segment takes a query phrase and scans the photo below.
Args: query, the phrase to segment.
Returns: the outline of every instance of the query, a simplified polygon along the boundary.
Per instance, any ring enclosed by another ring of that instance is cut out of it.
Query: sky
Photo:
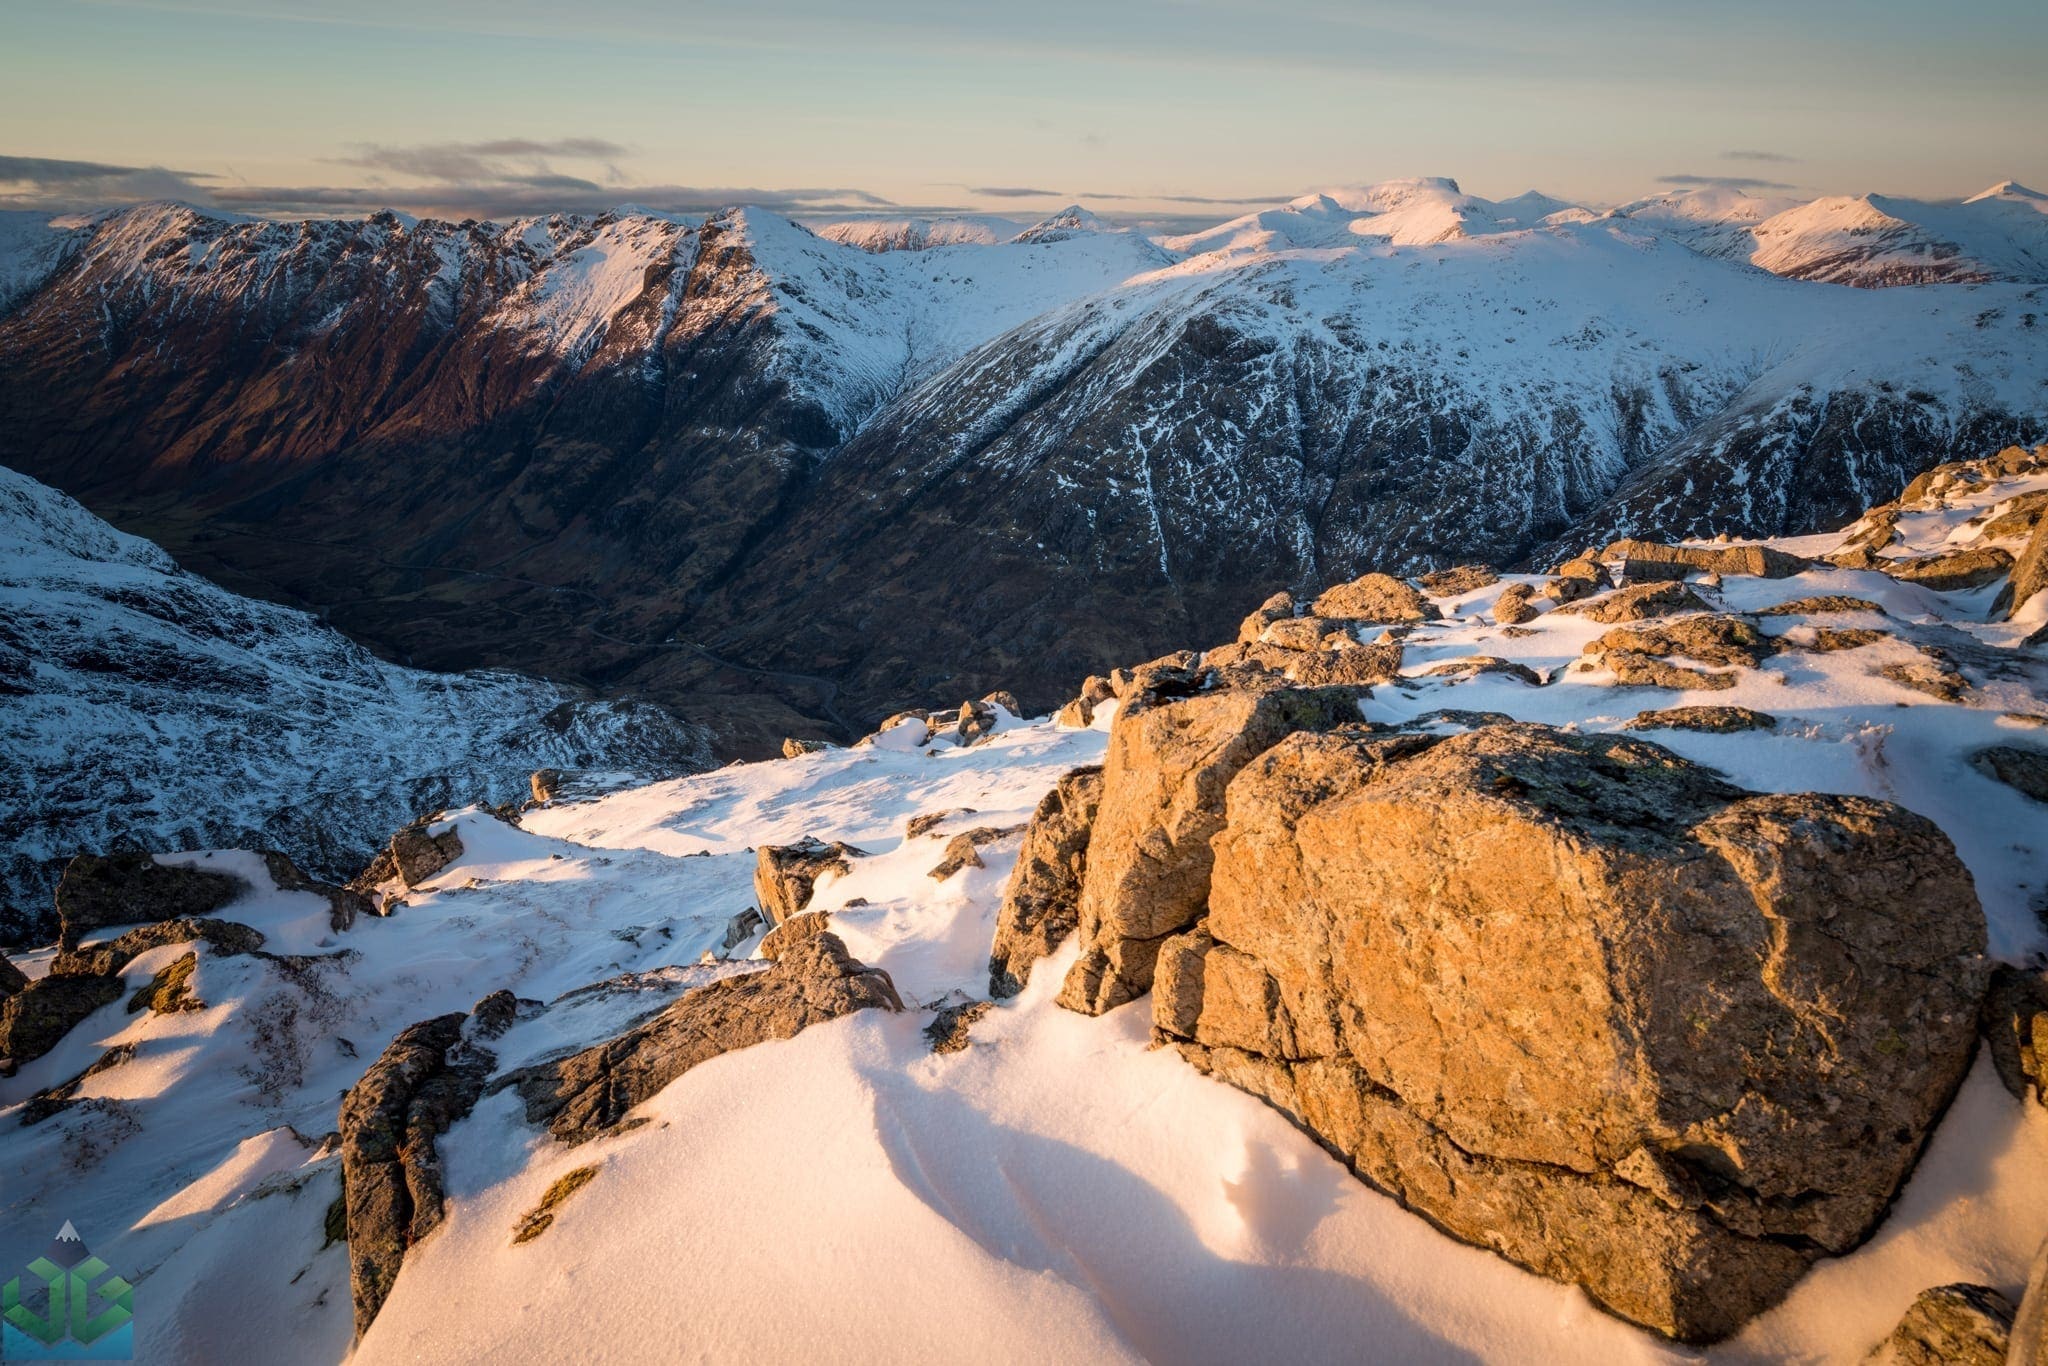
[[[1414,175],[1451,175],[1469,192],[1500,199],[1532,188],[1590,206],[1623,202],[1673,186],[1726,180],[1766,194],[1962,197],[2006,178],[2048,189],[2048,5],[2039,0],[1578,0],[1022,0],[724,0],[0,0],[0,208],[71,208],[163,197],[258,214],[357,213],[377,207],[480,218],[631,204],[688,212],[745,202],[806,213],[981,211],[1031,219],[1078,200],[1113,218],[1187,227],[1322,188]]]

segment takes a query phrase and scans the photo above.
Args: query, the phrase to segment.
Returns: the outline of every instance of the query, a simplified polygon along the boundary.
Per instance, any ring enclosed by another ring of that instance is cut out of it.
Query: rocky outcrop
[[[1067,772],[1038,804],[1026,829],[1023,844],[1000,904],[990,957],[990,996],[1001,999],[1018,994],[1028,981],[1033,963],[1057,949],[1077,925],[1082,883],[1086,873],[1088,851],[1102,793],[1103,769],[1090,765]]]
[[[761,957],[771,962],[779,960],[785,953],[797,945],[826,931],[830,925],[830,914],[822,911],[804,911],[773,927],[763,938],[759,948]]]
[[[341,1101],[339,1124],[355,1334],[360,1339],[389,1295],[408,1250],[438,1226],[444,1215],[444,1189],[437,1138],[468,1112],[482,1093],[493,1056],[463,1040],[466,1015],[457,1011],[404,1028]]]
[[[962,1051],[970,1044],[970,1027],[993,1009],[990,1001],[971,1001],[940,1008],[924,1031],[933,1054],[944,1054]]]
[[[1223,825],[1223,789],[1245,764],[1297,729],[1326,729],[1359,719],[1360,690],[1348,688],[1220,690],[1120,710],[1112,729],[1079,906],[1080,956],[1063,984],[1059,1001],[1068,1008],[1095,1015],[1134,999],[1150,988],[1154,958],[1163,939],[1192,923],[1203,911],[1209,891],[1210,839]]]
[[[974,809],[961,807],[922,812],[913,816],[906,822],[905,833],[907,839],[921,838],[954,816],[975,814]]]
[[[1499,573],[1490,566],[1468,564],[1423,574],[1416,580],[1425,593],[1438,597],[1456,597],[1490,586],[1499,581]]]
[[[1311,610],[1314,616],[1370,623],[1410,623],[1436,619],[1441,613],[1411,583],[1384,573],[1369,573],[1349,582],[1327,589],[1314,600]]]
[[[203,919],[180,918],[139,926],[113,939],[81,949],[61,949],[50,962],[51,975],[119,975],[133,959],[146,951],[171,944],[198,941],[206,942],[217,956],[228,957],[260,950],[266,941],[262,933],[240,923],[210,917]]]
[[[376,914],[376,907],[369,897],[352,888],[330,884],[308,876],[285,854],[279,851],[264,851],[262,855],[269,875],[278,891],[307,892],[324,897],[329,905],[329,927],[338,933],[350,930],[360,916]]]
[[[2007,575],[2015,563],[2009,552],[1994,546],[1978,546],[1942,553],[1903,559],[1880,559],[1872,566],[1897,579],[1938,591],[1960,591],[1980,587]]]
[[[2026,545],[2013,565],[2007,587],[2001,594],[1999,601],[2007,618],[2014,616],[2048,585],[2048,516],[2038,520]]]
[[[1908,1309],[1892,1333],[1864,1359],[1868,1366],[2006,1366],[2015,1310],[2011,1302],[1997,1290],[1981,1285],[1959,1283],[1936,1287],[1923,1292]]]
[[[802,911],[810,900],[817,880],[828,873],[841,877],[851,870],[850,859],[866,857],[865,851],[841,842],[826,843],[809,836],[795,844],[786,846],[763,845],[758,848],[754,884],[756,896],[771,925],[779,925]]]
[[[978,852],[981,847],[1004,840],[1020,832],[1024,826],[978,827],[955,835],[949,840],[942,860],[929,871],[929,876],[935,880],[943,881],[966,868],[982,868],[986,866]]]
[[[458,831],[452,828],[437,834],[430,833],[430,821],[403,828],[393,835],[389,850],[394,871],[407,888],[416,888],[433,877],[461,856],[463,847]]]
[[[18,967],[6,958],[4,954],[0,954],[0,1000],[13,995],[25,987],[29,980]]]
[[[1494,619],[1499,624],[1505,626],[1521,625],[1535,618],[1539,614],[1531,602],[1535,592],[1528,583],[1516,582],[1508,584],[1496,599],[1493,610]]]
[[[826,740],[786,737],[782,743],[781,750],[783,758],[797,758],[809,754],[825,752],[836,747]]]
[[[1627,586],[1599,596],[1568,603],[1556,610],[1566,614],[1583,615],[1596,622],[1611,625],[1689,612],[1709,611],[1707,603],[1685,584],[1676,581]]]
[[[1356,728],[1286,736],[1229,783],[1227,823],[1215,837],[1206,923],[1160,949],[1154,1027],[1204,1068],[1284,1109],[1366,1177],[1453,1234],[1586,1290],[1614,1312],[1682,1340],[1718,1339],[1779,1299],[1816,1256],[1854,1248],[1881,1217],[1968,1066],[1985,976],[1984,927],[1970,878],[1945,836],[1927,820],[1888,803],[1834,795],[1750,795],[1654,744],[1518,724],[1491,726],[1438,741]]]
[[[1773,715],[1743,707],[1720,705],[1696,705],[1640,712],[1625,727],[1630,730],[1678,729],[1708,733],[1728,733],[1775,729],[1778,723]]]
[[[1812,561],[1762,545],[1696,547],[1671,545],[1638,539],[1622,539],[1609,544],[1601,555],[1604,560],[1623,560],[1633,567],[1629,577],[1634,578],[1633,566],[1670,565],[1688,573],[1692,572],[1750,576],[1776,579],[1788,577],[1810,567]]]
[[[1277,622],[1291,618],[1295,610],[1293,599],[1289,593],[1281,591],[1271,595],[1247,616],[1240,625],[1236,639],[1240,643],[1247,643],[1261,639],[1268,627]]]
[[[35,980],[0,1003],[0,1074],[11,1075],[13,1068],[46,1054],[78,1023],[99,1008],[121,997],[123,985],[118,977],[103,975],[49,975]]]
[[[59,946],[65,949],[76,948],[88,932],[108,926],[169,920],[208,914],[251,890],[242,879],[223,873],[181,865],[166,865],[145,853],[118,853],[104,856],[81,854],[69,862],[55,892],[60,921]]]
[[[693,1067],[721,1054],[771,1040],[790,1038],[811,1025],[870,1008],[900,1011],[903,1005],[887,973],[854,961],[838,937],[828,931],[798,942],[765,971],[721,978],[686,994],[650,1020],[614,1038],[563,1059],[511,1072],[499,1084],[514,1087],[524,1102],[527,1122],[546,1125],[556,1140],[581,1143],[619,1125],[629,1111]]]

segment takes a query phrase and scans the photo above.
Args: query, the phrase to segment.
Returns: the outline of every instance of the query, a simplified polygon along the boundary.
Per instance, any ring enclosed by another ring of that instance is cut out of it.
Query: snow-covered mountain
[[[1652,1363],[1864,1360],[1926,1288],[1965,1282],[2017,1300],[2048,1221],[2048,1112],[2001,1070],[2019,1051],[1981,1048],[1876,1235],[1807,1272],[1784,1299],[1715,1347],[1680,1346],[1600,1310],[1589,1296],[1462,1243],[1363,1181],[1295,1122],[1156,1043],[1161,993],[1089,1019],[1055,1000],[1077,945],[1041,961],[1022,991],[944,1029],[936,1011],[986,996],[992,935],[1033,811],[1071,769],[1107,761],[1159,699],[1103,700],[1086,726],[1006,715],[973,745],[883,743],[727,768],[528,812],[516,827],[468,807],[435,824],[461,851],[408,891],[399,913],[336,927],[325,898],[278,887],[260,858],[230,851],[164,859],[248,884],[211,916],[264,936],[258,953],[230,939],[148,943],[49,1047],[0,1081],[0,1188],[0,1265],[26,1262],[67,1219],[136,1290],[136,1358],[157,1361],[428,1362],[577,1357],[596,1343],[620,1362],[792,1358],[1167,1361],[1386,1359]],[[1377,637],[1395,672],[1354,703],[1384,755],[1484,732],[1509,716],[1598,740],[1654,741],[1637,764],[1702,764],[1752,792],[1840,794],[1924,816],[1968,868],[1992,959],[2039,961],[2039,805],[1983,759],[2040,751],[2045,593],[1996,620],[1997,556],[2024,549],[2048,489],[2047,452],[2012,459],[1949,472],[1843,532],[1770,544],[1797,570],[1779,578],[1702,572],[1559,606],[1543,574],[1437,585],[1430,619]],[[860,849],[806,892],[851,956],[889,973],[905,1009],[867,1009],[676,1069],[641,1092],[629,1067],[594,1074],[617,1108],[552,1129],[523,1103],[521,1073],[607,1042],[723,984],[768,981],[770,946],[728,928],[757,898],[758,849],[812,835]],[[421,1183],[380,1199],[365,1141],[333,1140],[338,1108],[403,1034],[411,1073],[347,1120]],[[401,1259],[359,1341],[352,1343],[350,1258],[379,1220],[399,1220]],[[1671,666],[1660,684],[1622,676],[1623,642],[1676,654],[1734,642],[1744,650]],[[1900,935],[1884,913],[1846,925],[1819,936],[1835,954]],[[103,981],[43,950],[17,958],[29,980]],[[1957,555],[1995,572],[1938,588],[1918,568]],[[1553,1006],[1533,997],[1493,1002],[1504,1035]],[[1814,1004],[1821,1055],[1861,1027]],[[1702,862],[1761,857],[1761,821]],[[1849,1170],[1898,1137],[1864,1135],[1839,1153]],[[972,861],[938,874],[952,840],[979,826]],[[1771,945],[1771,969],[1807,947],[1788,929]],[[1773,987],[1796,1003],[1818,989],[1789,972]],[[1210,997],[1259,1002],[1216,971]],[[1817,862],[1846,856],[1817,835],[1801,851]],[[1809,1108],[1858,1083],[1845,1065]],[[1863,569],[1808,560],[1850,546]],[[1086,858],[1113,853],[1098,817]],[[1687,1036],[1739,1024],[1700,1013]],[[1773,926],[1809,912],[1777,896]],[[1659,614],[1593,615],[1596,601]],[[1751,1158],[1747,1130],[1720,1167]],[[91,934],[88,957],[124,927]],[[1547,875],[1523,862],[1517,889]],[[735,1287],[801,1287],[763,1298]]]
[[[1874,288],[1935,283],[2048,282],[2048,196],[2007,180],[1961,202],[1926,201],[1875,194],[1827,197],[1804,203],[1751,196],[1708,186],[1631,204],[1612,212],[1677,237],[1705,254],[1747,262],[1786,278]]]
[[[0,460],[53,483],[234,585],[331,607],[341,628],[434,668],[503,662],[729,715],[739,748],[759,754],[799,727],[848,729],[928,687],[1019,685],[1035,700],[1101,663],[1128,594],[1163,640],[1214,628],[1262,581],[1308,582],[1369,561],[1416,568],[1476,553],[1509,562],[1614,530],[1805,532],[1888,495],[1930,462],[2039,433],[2048,413],[2048,334],[2040,284],[2006,282],[1849,292],[1701,253],[1732,212],[1748,241],[1771,217],[1760,204],[1692,196],[1601,218],[1535,193],[1489,202],[1429,177],[1325,192],[1200,233],[1153,242],[1076,206],[1002,240],[873,252],[754,208],[689,221],[636,211],[509,223],[225,221],[168,205],[105,217],[0,325]],[[930,623],[917,643],[889,625]]]
[[[921,251],[936,247],[977,244],[990,245],[1012,240],[1032,224],[996,215],[973,214],[930,217],[874,215],[825,220],[806,220],[806,225],[822,237],[876,253],[888,251]]]
[[[535,768],[596,769],[648,776],[694,771],[710,761],[709,733],[647,703],[591,700],[549,683],[504,672],[433,674],[383,662],[306,613],[237,596],[181,569],[156,546],[107,526],[66,496],[13,471],[0,468],[0,766],[9,774],[0,794],[0,942],[40,942],[55,925],[49,897],[59,869],[73,854],[139,847],[161,850],[239,845],[282,850],[319,877],[351,877],[399,824],[453,801],[507,801],[523,796]]]

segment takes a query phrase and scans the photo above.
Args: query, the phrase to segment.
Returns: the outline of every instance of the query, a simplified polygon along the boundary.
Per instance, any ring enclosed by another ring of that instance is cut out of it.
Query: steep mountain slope
[[[646,703],[583,700],[550,683],[505,673],[430,674],[385,663],[304,613],[240,598],[182,570],[156,546],[116,531],[55,490],[0,468],[0,765],[8,774],[0,799],[0,942],[38,941],[52,930],[50,894],[58,869],[72,854],[128,847],[171,849],[240,844],[283,850],[318,876],[351,877],[394,827],[450,801],[513,800],[536,767],[593,768],[651,776],[698,770],[710,762],[709,733]]]
[[[770,742],[809,715],[831,714],[830,685],[731,670],[668,638],[690,605],[729,574],[804,487],[811,466],[905,385],[996,333],[1162,260],[1157,248],[1130,233],[1096,232],[1004,248],[870,254],[821,239],[783,218],[740,209],[699,225],[641,213],[460,226],[379,215],[361,222],[231,223],[165,204],[111,215],[33,298],[0,323],[0,461],[63,487],[239,590],[337,607],[337,625],[429,666],[513,663],[601,685],[639,668],[643,686],[693,709],[695,688],[710,687],[742,744]]]
[[[1899,488],[1934,454],[1971,450],[2042,430],[2048,404],[2048,300],[2038,288],[1833,291],[1730,266],[1609,221],[1446,239],[1430,247],[1231,245],[1034,322],[979,350],[881,412],[821,470],[819,489],[735,578],[719,650],[792,668],[802,658],[875,694],[906,678],[928,691],[955,676],[964,696],[1003,681],[1033,700],[1099,666],[1118,635],[1141,649],[1220,630],[1278,583],[1305,585],[1373,569],[1414,570],[1478,557],[1505,564],[1608,533],[1798,532],[1839,524]]]
[[[243,877],[250,890],[214,914],[266,936],[261,954],[201,941],[152,946],[119,969],[119,992],[0,1084],[0,1169],[31,1175],[0,1186],[1,1265],[27,1261],[66,1219],[136,1288],[138,1360],[337,1362],[351,1353],[349,1246],[334,1240],[345,1157],[330,1143],[338,1099],[406,1028],[508,993],[464,1023],[453,1056],[495,1078],[610,1037],[716,982],[770,970],[759,938],[727,942],[728,917],[754,904],[758,847],[817,834],[868,851],[817,882],[810,901],[855,956],[890,973],[907,1009],[865,1011],[691,1067],[585,1142],[560,1141],[505,1087],[487,1088],[468,1117],[413,1130],[413,1161],[447,1184],[443,1216],[414,1245],[351,1360],[426,1362],[585,1355],[595,1341],[616,1361],[785,1360],[799,1355],[992,1360],[1311,1361],[1369,1350],[1405,1361],[1859,1363],[1927,1286],[1978,1281],[2017,1299],[2048,1224],[2048,1108],[2008,1093],[1984,1048],[1884,1223],[1862,1247],[1817,1265],[1784,1301],[1714,1348],[1680,1347],[1600,1311],[1589,1297],[1458,1242],[1362,1181],[1280,1113],[1154,1044],[1155,998],[1087,1019],[1054,1003],[1072,943],[967,1028],[964,1049],[934,1052],[935,1009],[983,996],[998,907],[1023,842],[1014,830],[979,844],[975,864],[933,877],[953,835],[1022,823],[1064,772],[1104,761],[1119,704],[1106,700],[1089,728],[1009,718],[970,747],[864,746],[700,774],[526,813],[516,828],[472,808],[448,814],[463,851],[390,915],[335,929],[324,898],[276,888],[260,860],[229,851],[166,860]],[[1713,688],[1625,685],[1598,643],[1609,625],[1550,605],[1509,635],[1498,620],[1513,580],[1450,589],[1400,643],[1400,673],[1357,703],[1383,739],[1456,736],[1507,715],[1601,737],[1645,738],[1759,793],[1844,793],[1898,804],[1940,826],[1970,870],[1993,958],[2040,961],[2038,803],[1974,762],[1986,746],[2041,752],[2042,597],[2017,622],[1986,621],[1995,584],[1941,591],[1879,571],[1814,563],[1785,578],[1691,576],[1706,611],[1660,621],[1740,620],[1772,649]],[[1951,479],[1893,510],[1885,561],[2021,544],[2015,514],[2048,490],[2048,475]],[[189,955],[178,1009],[127,1005]],[[1765,721],[1721,732],[1688,728],[1687,713],[1747,710]],[[770,1305],[732,1288],[769,1282],[803,1287]],[[1806,557],[1837,549],[1829,535],[1772,545]],[[1936,660],[1958,680],[1944,696],[1923,690]],[[41,951],[19,959],[34,981],[58,965]]]
[[[1939,286],[1876,302],[1688,251],[1645,212],[1596,221],[1539,195],[1489,203],[1424,178],[1326,193],[1161,246],[1073,207],[1000,243],[868,252],[754,209],[689,222],[638,212],[493,224],[224,222],[168,205],[113,214],[0,327],[0,460],[57,484],[236,590],[330,608],[335,625],[421,666],[513,665],[603,689],[632,690],[717,722],[727,752],[763,753],[787,734],[844,733],[927,688],[1013,683],[1039,701],[1102,663],[1135,593],[1162,641],[1227,622],[1266,581],[1302,582],[1370,563],[1404,568],[1480,554],[1507,561],[1607,530],[1788,532],[1826,527],[1955,451],[2034,435],[2048,406],[2048,314],[2034,285]]]

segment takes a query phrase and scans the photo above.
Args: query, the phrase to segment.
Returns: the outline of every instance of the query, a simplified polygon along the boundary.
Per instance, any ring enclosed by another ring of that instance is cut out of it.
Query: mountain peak
[[[1965,204],[1995,199],[2016,199],[2048,202],[2048,196],[2024,186],[2015,180],[2006,179],[1966,199]]]
[[[1094,233],[1115,231],[1113,227],[1097,215],[1078,204],[1072,204],[1020,233],[1015,240],[1023,242],[1056,241],[1080,233]]]

